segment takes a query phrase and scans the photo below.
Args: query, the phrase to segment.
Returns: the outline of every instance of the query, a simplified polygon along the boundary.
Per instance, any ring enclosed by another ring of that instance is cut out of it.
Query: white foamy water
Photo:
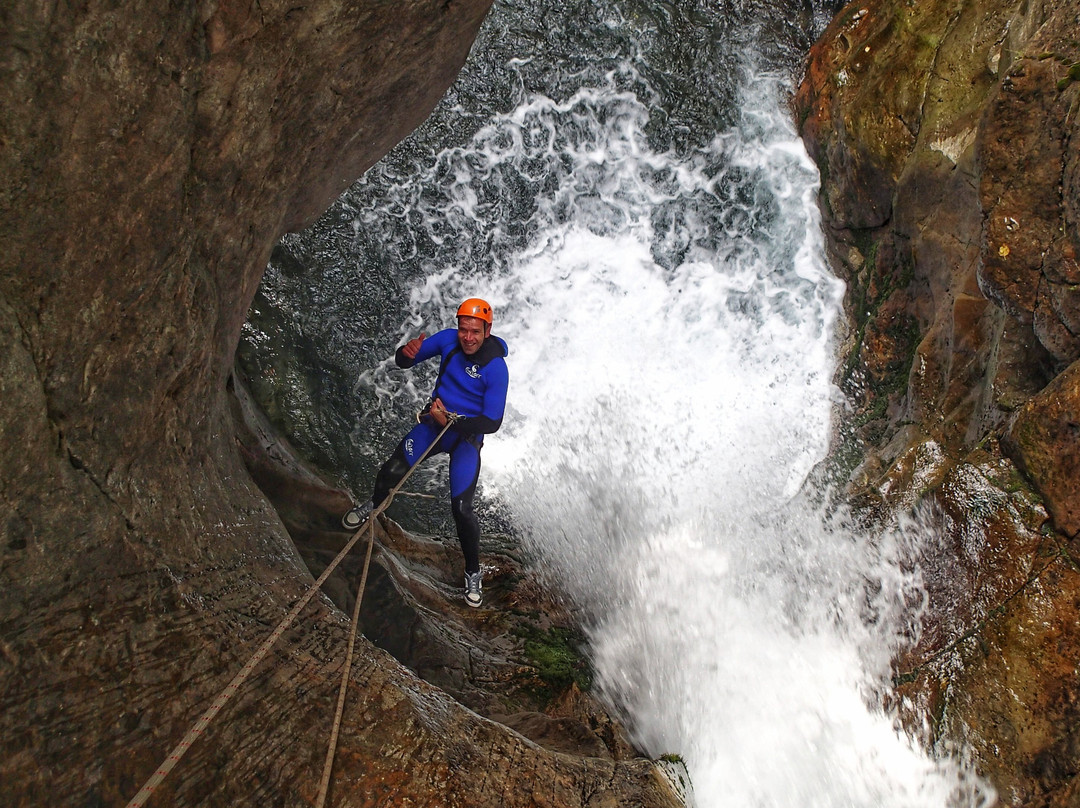
[[[479,275],[450,265],[412,291],[412,318],[402,333],[436,320],[461,297],[479,294],[494,302],[498,333],[510,342],[510,408],[503,430],[485,445],[482,496],[507,508],[515,529],[551,580],[579,604],[588,624],[598,687],[650,755],[677,754],[685,758],[701,808],[756,806],[937,806],[978,804],[986,798],[950,761],[933,761],[877,707],[893,652],[917,624],[920,580],[903,562],[912,535],[860,535],[837,517],[827,518],[800,492],[807,475],[826,452],[834,394],[835,334],[843,288],[825,267],[816,203],[818,176],[782,110],[779,81],[765,75],[745,80],[741,124],[706,148],[681,157],[652,151],[644,134],[649,110],[636,96],[610,88],[586,88],[562,103],[536,97],[490,123],[468,146],[441,154],[444,218],[469,223],[491,239],[493,266]],[[477,191],[522,176],[551,178],[531,209],[526,248],[499,250],[506,214]]]

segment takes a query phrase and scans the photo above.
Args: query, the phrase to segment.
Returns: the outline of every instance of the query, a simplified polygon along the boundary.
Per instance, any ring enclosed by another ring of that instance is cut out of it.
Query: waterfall
[[[549,579],[581,609],[599,690],[649,755],[678,754],[687,762],[698,806],[978,806],[988,795],[955,761],[930,757],[879,707],[895,650],[916,635],[922,601],[918,569],[909,563],[922,536],[916,525],[867,534],[821,504],[806,479],[827,451],[834,408],[842,404],[833,386],[843,286],[827,269],[817,207],[818,175],[799,141],[785,106],[799,29],[783,27],[783,8],[702,2],[681,5],[504,3],[495,7],[464,76],[427,125],[352,189],[318,227],[284,242],[297,259],[319,269],[313,282],[272,265],[265,284],[268,301],[285,307],[351,381],[337,414],[311,426],[309,447],[335,443],[319,430],[356,422],[350,437],[363,455],[329,457],[360,490],[401,429],[402,419],[430,389],[430,376],[404,376],[385,360],[403,338],[450,325],[457,301],[476,294],[494,303],[497,334],[509,342],[510,394],[505,427],[485,444],[480,497],[486,516],[509,526]],[[392,279],[366,271],[392,265]]]

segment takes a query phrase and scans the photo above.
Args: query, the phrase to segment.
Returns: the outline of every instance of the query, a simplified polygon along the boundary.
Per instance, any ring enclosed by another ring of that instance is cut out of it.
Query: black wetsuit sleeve
[[[494,419],[483,415],[478,416],[461,418],[455,422],[455,428],[466,434],[490,434],[496,432],[501,426],[502,418]]]
[[[417,363],[415,359],[411,359],[403,353],[404,345],[396,349],[394,360],[397,367],[405,369],[413,366]]]

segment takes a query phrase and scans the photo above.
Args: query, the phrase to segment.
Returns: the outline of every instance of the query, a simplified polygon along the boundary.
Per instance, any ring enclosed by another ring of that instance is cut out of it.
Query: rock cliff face
[[[922,563],[930,597],[921,641],[898,663],[899,695],[931,718],[927,739],[943,747],[960,740],[1009,805],[1075,805],[1080,769],[1077,728],[1080,571],[1075,560],[1080,529],[1080,126],[1080,6],[1059,0],[997,2],[872,0],[846,5],[814,47],[794,105],[804,139],[823,176],[821,200],[833,261],[847,281],[851,328],[841,380],[853,403],[838,445],[836,474],[867,515],[914,507],[932,538]]]
[[[302,226],[425,117],[459,69],[491,0],[278,3],[225,0],[172,3],[7,4],[0,14],[0,368],[0,804],[123,805],[135,792],[312,581],[277,514],[252,482],[237,444],[226,389],[238,333],[274,243],[284,231]],[[477,715],[364,642],[352,672],[355,699],[345,713],[333,804],[553,805],[672,804],[671,791],[649,762],[579,757],[549,751]],[[347,621],[327,598],[317,598],[149,803],[160,805],[308,805],[315,800],[336,694]]]

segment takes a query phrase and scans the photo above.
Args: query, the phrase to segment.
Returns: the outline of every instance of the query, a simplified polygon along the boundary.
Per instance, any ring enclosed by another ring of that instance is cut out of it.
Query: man
[[[457,328],[445,329],[428,338],[424,333],[397,349],[394,362],[403,369],[437,356],[441,357],[439,374],[426,410],[378,472],[371,502],[356,506],[344,515],[342,522],[347,529],[357,530],[376,503],[381,503],[444,429],[451,413],[458,417],[430,453],[449,453],[451,507],[465,563],[465,601],[469,606],[478,607],[482,604],[482,585],[479,558],[480,526],[473,509],[473,502],[480,470],[480,453],[484,436],[500,429],[504,413],[508,382],[508,372],[504,358],[509,350],[501,338],[491,335],[493,312],[489,304],[478,298],[469,298],[457,310]]]

